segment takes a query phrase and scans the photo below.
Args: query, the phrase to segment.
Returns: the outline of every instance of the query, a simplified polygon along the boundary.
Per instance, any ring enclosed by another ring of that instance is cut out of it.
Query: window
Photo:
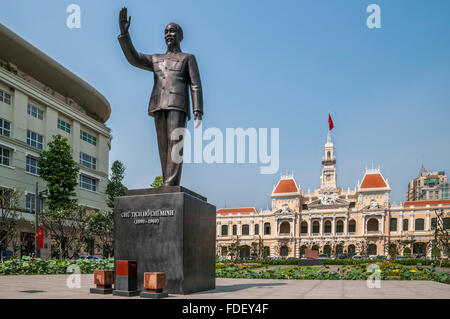
[[[417,231],[424,230],[424,219],[420,218],[419,218],[415,220],[415,230]]]
[[[255,224],[254,227],[254,233],[255,235],[259,235],[259,224]]]
[[[39,175],[39,171],[38,160],[32,157],[28,156],[26,158],[26,172],[31,173],[37,175]]]
[[[87,190],[96,191],[97,188],[96,181],[97,183],[96,179],[92,178],[82,175],[80,175],[80,187]]]
[[[96,137],[95,137],[88,133],[81,130],[80,131],[80,139],[81,139],[95,146],[96,144]]]
[[[350,220],[349,223],[348,227],[349,229],[349,233],[355,233],[356,231],[356,224],[355,220]]]
[[[393,232],[397,232],[397,218],[391,218],[390,221],[390,231]]]
[[[431,221],[431,230],[435,230],[437,225],[437,218],[432,218]]]
[[[221,230],[222,237],[223,236],[227,236],[228,234],[228,226],[226,225],[222,225]]]
[[[320,225],[318,221],[314,221],[312,227],[313,225],[312,230],[313,234],[318,234],[320,231]]]
[[[307,222],[302,222],[301,225],[301,234],[307,234],[308,232],[308,226]]]
[[[332,226],[330,221],[326,221],[324,225],[324,233],[331,233],[331,228]]]
[[[8,166],[10,165],[10,150],[2,147],[0,147],[0,164]]]
[[[339,233],[343,233],[344,228],[344,224],[342,220],[338,220],[336,224],[336,232]]]
[[[10,122],[6,121],[7,120],[0,119],[0,135],[7,136],[5,137],[10,137]]]
[[[27,132],[27,144],[38,149],[42,150],[43,148],[43,136],[39,134],[29,130]]]
[[[2,90],[0,90],[0,102],[3,102],[7,104],[11,104],[11,95],[7,93]]]
[[[68,133],[72,132],[71,131],[71,125],[68,123],[62,120],[58,119],[58,122],[57,127],[62,130]]]
[[[36,199],[34,194],[27,194],[26,197],[26,210],[30,212],[35,212],[35,199]],[[39,211],[42,211],[43,207],[43,200],[41,197],[39,200]]]
[[[408,231],[408,219],[403,219],[403,231]]]
[[[237,235],[237,225],[233,225],[232,227],[233,235]]]
[[[443,223],[444,227],[445,230],[449,230],[450,228],[450,218],[448,217],[447,217],[443,219]]]
[[[87,154],[80,152],[80,164],[88,168],[95,170],[96,168],[96,158]]]
[[[28,104],[27,113],[32,116],[41,120],[43,120],[43,111],[34,106],[30,104]]]
[[[248,224],[244,224],[243,226],[242,224],[242,235],[249,235],[249,226]]]
[[[264,223],[264,235],[269,235],[271,234],[271,230],[270,223]]]

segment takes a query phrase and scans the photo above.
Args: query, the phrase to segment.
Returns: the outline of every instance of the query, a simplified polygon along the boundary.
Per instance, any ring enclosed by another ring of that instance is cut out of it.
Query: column
[[[321,217],[320,224],[320,236],[324,235],[323,234],[323,217]]]
[[[382,219],[382,227],[381,229],[383,236],[385,232],[385,217],[383,214]]]
[[[363,220],[362,231],[362,235],[365,235],[366,233],[366,216],[363,216]]]
[[[414,230],[414,213],[412,210],[410,213],[410,221],[409,229],[412,233]]]
[[[426,224],[425,229],[426,231],[430,231],[430,212],[429,209],[426,213]]]
[[[237,235],[240,236],[241,234],[241,222],[242,221],[238,220],[237,225]]]
[[[309,217],[308,226],[308,237],[312,236],[311,235],[312,223],[312,219],[313,218]]]
[[[399,233],[402,234],[403,230],[403,212],[400,212],[399,217],[399,223],[398,227],[400,227],[400,229]],[[398,229],[397,230],[398,232]]]
[[[221,229],[220,225],[221,227],[221,222],[219,219],[217,222],[218,231],[217,232],[217,237],[220,237],[221,235]]]
[[[335,225],[336,223],[335,216],[333,216],[332,225],[332,236],[334,237],[336,232]]]
[[[253,218],[250,222],[249,229],[250,227],[249,231],[249,235],[251,236],[254,236],[254,221]]]
[[[344,221],[344,235],[347,236],[348,232],[348,217],[347,215]]]

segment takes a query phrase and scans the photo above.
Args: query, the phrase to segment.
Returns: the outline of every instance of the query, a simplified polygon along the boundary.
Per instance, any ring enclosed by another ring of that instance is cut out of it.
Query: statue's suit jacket
[[[193,111],[198,111],[203,115],[203,106],[202,89],[199,72],[196,60],[194,55],[181,52],[172,52],[164,54],[158,54],[148,55],[136,51],[131,41],[129,33],[118,36],[119,42],[124,53],[128,61],[134,66],[154,72],[154,84],[148,109],[148,114],[153,117],[155,112],[161,110],[179,110],[186,113],[188,120],[190,119],[189,86],[191,93],[193,107]]]

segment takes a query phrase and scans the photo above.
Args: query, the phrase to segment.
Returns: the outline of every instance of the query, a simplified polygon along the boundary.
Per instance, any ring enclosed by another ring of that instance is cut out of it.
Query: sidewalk
[[[216,283],[216,289],[209,291],[186,295],[171,295],[167,298],[188,299],[279,299],[337,298],[341,299],[366,298],[387,299],[392,298],[407,299],[411,298],[426,299],[450,299],[450,285],[427,281],[381,281],[381,288],[368,289],[365,281],[310,280],[272,280],[250,279],[233,279],[217,278]],[[38,298],[43,299],[105,299],[128,298],[108,295],[89,294],[89,288],[95,287],[92,274],[81,275],[81,288],[68,288],[66,282],[69,275],[34,275],[12,276],[0,276],[0,299]]]

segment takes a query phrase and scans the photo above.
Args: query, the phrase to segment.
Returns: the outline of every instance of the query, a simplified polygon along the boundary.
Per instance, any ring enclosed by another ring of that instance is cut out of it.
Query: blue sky
[[[121,7],[127,6],[132,19],[130,33],[137,49],[146,53],[164,53],[163,29],[170,20],[179,23],[184,29],[183,51],[195,54],[199,65],[203,85],[205,106],[204,129],[209,127],[280,128],[280,171],[273,175],[259,175],[260,164],[184,164],[182,185],[205,196],[218,207],[253,206],[264,209],[270,202],[270,194],[281,173],[293,171],[297,182],[306,190],[318,188],[323,147],[326,140],[328,111],[332,115],[335,126],[333,137],[337,159],[338,184],[341,188],[354,187],[364,174],[365,167],[380,166],[392,189],[392,202],[404,201],[408,181],[416,176],[422,163],[427,169],[450,171],[449,123],[450,107],[450,41],[449,1],[389,1],[371,0],[322,1],[210,0],[182,1],[70,0],[10,1],[0,0],[0,22],[98,89],[111,102],[112,114],[107,124],[112,130],[113,139],[109,162],[120,159],[126,166],[125,184],[130,188],[147,187],[160,170],[153,119],[147,116],[147,106],[153,83],[153,74],[128,65],[118,43],[118,14]],[[381,29],[368,29],[366,25],[366,6],[376,2],[381,8]],[[73,2],[81,6],[81,29],[68,29],[66,7]]]

